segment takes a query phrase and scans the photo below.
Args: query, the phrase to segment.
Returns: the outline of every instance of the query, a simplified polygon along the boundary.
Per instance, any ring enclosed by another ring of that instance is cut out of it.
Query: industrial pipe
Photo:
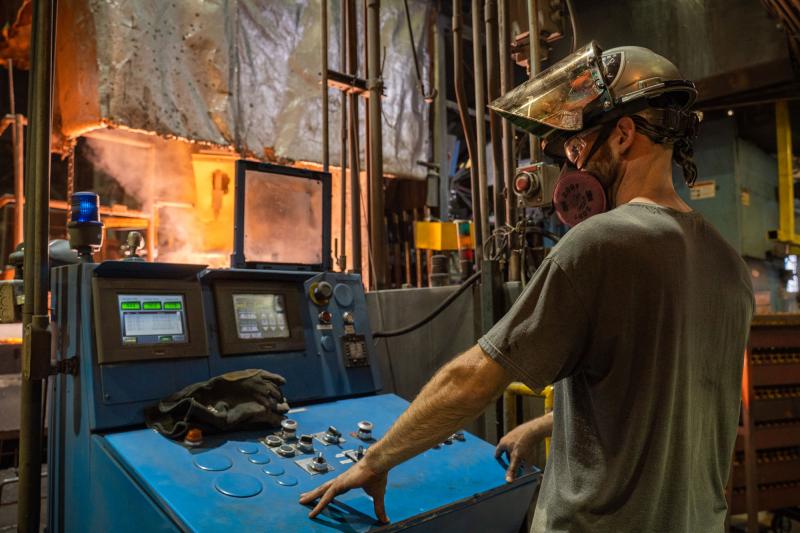
[[[347,102],[347,91],[341,91],[340,99],[340,223],[339,245],[340,251],[337,261],[339,270],[343,272],[347,270],[346,242],[347,237],[347,202],[348,134],[347,123],[348,119]],[[347,3],[343,0],[340,4],[340,71],[345,74],[348,72],[346,64],[347,58],[347,34],[346,30],[347,18]]]
[[[516,197],[513,193],[513,183],[516,167],[516,161],[514,151],[514,127],[508,119],[501,119],[502,125],[503,181],[505,185],[505,225],[516,226]],[[509,0],[498,0],[499,52],[500,94],[504,94],[512,89],[512,66],[510,50],[511,35],[509,13]],[[508,271],[508,281],[520,281],[520,267],[519,254],[516,250],[517,246],[517,238],[511,233],[509,246],[510,252]]]
[[[531,80],[540,72],[540,64],[541,52],[539,35],[538,4],[538,0],[528,0],[527,4],[528,8],[529,36],[529,76]],[[529,138],[530,163],[532,164],[539,160],[539,154],[538,141],[535,135],[530,135]]]
[[[454,81],[456,100],[470,162],[470,178],[472,205],[472,215],[475,238],[475,256],[476,268],[480,267],[480,257],[478,250],[482,250],[481,227],[481,221],[476,158],[477,150],[475,143],[475,134],[469,113],[466,92],[464,86],[464,72],[462,38],[461,0],[453,0],[453,19],[452,24],[454,59]]]
[[[24,177],[24,173],[23,169],[24,163],[24,122],[22,114],[17,114],[15,105],[13,60],[9,58],[7,61],[9,83],[10,113],[13,118],[12,131],[12,143],[14,155],[13,165],[14,179],[15,212],[14,239],[13,243],[15,247],[24,241]]]
[[[374,280],[373,287],[377,290],[385,288],[387,273],[387,258],[384,218],[383,167],[382,148],[382,120],[381,103],[383,84],[381,71],[380,14],[380,0],[367,0],[367,16],[366,21],[368,46],[367,51],[367,61],[369,100],[368,104],[369,118],[369,154],[370,172],[369,217],[371,261],[373,266],[372,273]]]
[[[25,532],[38,532],[40,519],[42,420],[43,415],[42,400],[43,382],[49,373],[50,351],[48,304],[49,273],[48,264],[51,116],[53,81],[53,50],[55,26],[55,2],[51,0],[34,1],[32,24],[31,50],[31,67],[29,91],[29,122],[25,176],[29,177],[25,190],[26,201],[25,208],[24,288],[23,325],[24,329],[20,405],[20,432],[18,530]]]
[[[359,274],[362,268],[361,247],[361,214],[360,191],[360,153],[359,138],[360,134],[359,119],[359,96],[351,93],[348,114],[350,144],[349,151],[350,169],[350,200],[351,222],[352,262],[352,271]],[[355,76],[358,71],[356,9],[355,0],[345,0],[347,14],[346,18],[347,48],[347,73]]]
[[[494,101],[499,95],[499,81],[500,75],[499,70],[498,33],[497,20],[498,12],[496,0],[485,0],[484,11],[486,42],[486,65],[488,102]],[[503,223],[505,206],[502,197],[504,185],[503,175],[503,156],[500,133],[501,119],[493,110],[489,109],[490,137],[492,147],[494,184],[492,199],[493,210],[495,215],[495,227],[499,228]]]
[[[321,0],[321,74],[322,96],[322,156],[323,172],[329,172],[329,104],[328,81],[328,0]]]
[[[481,0],[472,0],[473,57],[474,61],[475,101],[476,129],[478,176],[481,224],[481,247],[476,250],[476,256],[484,258],[485,250],[485,244],[489,239],[490,232],[489,221],[489,204],[485,148],[486,144],[485,111],[485,77],[483,59],[481,24]]]

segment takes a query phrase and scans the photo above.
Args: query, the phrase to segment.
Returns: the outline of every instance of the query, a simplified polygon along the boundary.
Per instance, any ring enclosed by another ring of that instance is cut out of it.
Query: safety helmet
[[[616,120],[625,115],[632,115],[648,108],[662,109],[660,128],[664,129],[666,138],[677,138],[697,124],[697,117],[688,111],[696,100],[697,92],[694,83],[684,78],[672,62],[647,48],[632,46],[617,47],[603,52],[597,43],[593,41],[491,103],[489,107],[522,129],[539,137],[547,154],[563,158],[563,144],[566,139],[585,129]]]

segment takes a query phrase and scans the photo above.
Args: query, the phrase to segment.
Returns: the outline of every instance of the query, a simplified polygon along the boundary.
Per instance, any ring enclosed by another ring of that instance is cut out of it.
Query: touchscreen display
[[[290,332],[287,322],[285,307],[284,296],[280,294],[257,293],[259,294],[233,294],[233,303],[237,333],[239,339],[256,339],[289,338]]]
[[[124,346],[181,343],[187,342],[185,307],[183,295],[177,294],[119,294],[118,297],[122,342]]]

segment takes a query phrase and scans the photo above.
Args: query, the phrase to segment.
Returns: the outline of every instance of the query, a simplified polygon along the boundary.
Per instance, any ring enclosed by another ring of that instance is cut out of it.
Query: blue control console
[[[386,503],[391,525],[376,524],[370,499],[360,489],[341,496],[315,521],[307,517],[309,509],[298,504],[299,495],[346,470],[379,439],[408,404],[394,395],[376,395],[381,387],[360,276],[350,274],[291,270],[207,270],[198,266],[132,262],[69,265],[54,269],[52,279],[53,328],[56,359],[78,371],[53,377],[49,426],[48,529],[53,532],[114,531],[269,531],[466,530],[517,531],[540,478],[536,473],[523,476],[511,485],[504,482],[504,469],[494,460],[492,446],[468,433],[460,433],[390,472]],[[144,426],[144,409],[184,387],[234,370],[261,368],[286,377],[284,392],[293,409],[279,428],[204,436],[200,442],[175,442]]]

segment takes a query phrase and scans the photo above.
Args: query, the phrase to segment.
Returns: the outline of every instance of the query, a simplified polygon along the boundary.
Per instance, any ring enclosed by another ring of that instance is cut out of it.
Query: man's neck
[[[675,190],[672,181],[672,168],[671,155],[666,151],[649,156],[641,157],[628,161],[618,187],[614,193],[615,205],[620,205],[631,202],[644,203],[650,203],[686,212],[693,210],[679,197]]]

